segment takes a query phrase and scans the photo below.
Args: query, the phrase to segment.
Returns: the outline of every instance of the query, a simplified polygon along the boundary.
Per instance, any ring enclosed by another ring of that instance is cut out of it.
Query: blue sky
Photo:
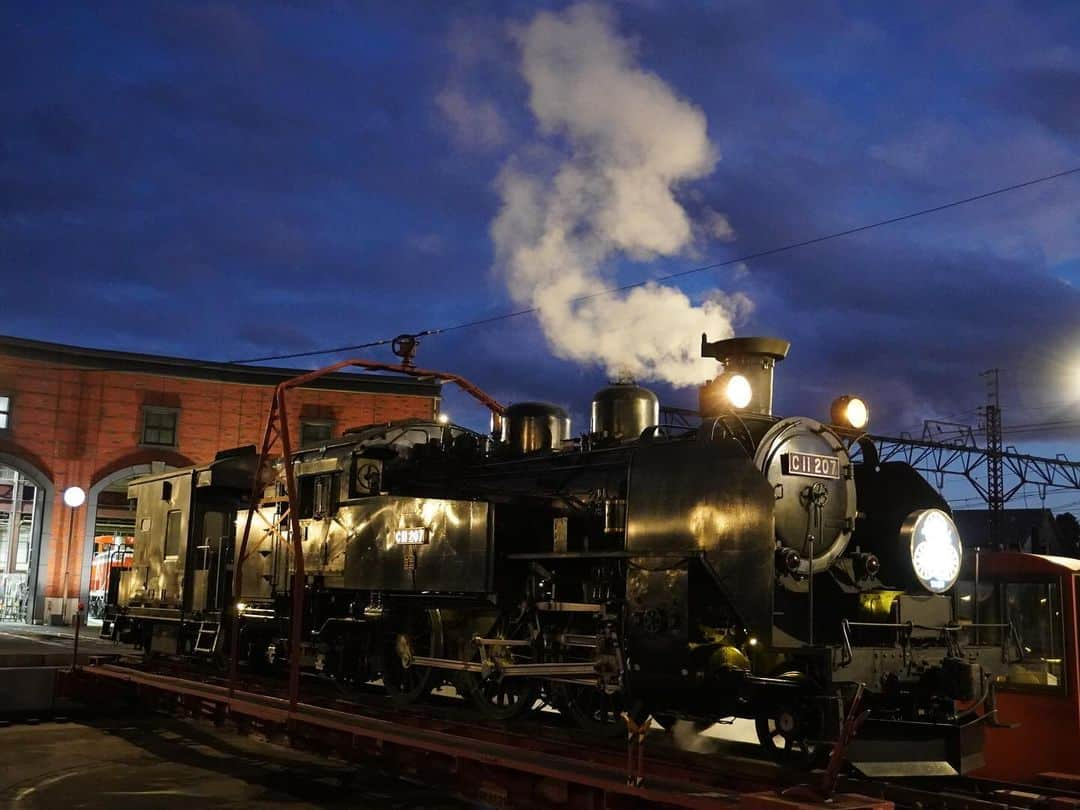
[[[47,3],[9,3],[0,12],[0,301],[0,333],[52,341],[225,360],[362,342],[518,309],[496,254],[491,227],[505,203],[498,181],[504,168],[534,160],[551,167],[587,148],[570,127],[545,127],[534,106],[535,80],[523,67],[523,48],[542,9],[566,25],[578,19],[565,3]],[[670,192],[692,226],[692,239],[668,254],[607,253],[592,271],[605,284],[629,283],[781,245],[1080,165],[1080,7],[1075,3],[962,3],[641,2],[592,7],[611,42],[623,43],[634,75],[650,74],[681,104],[700,112],[715,161],[709,170],[672,182]],[[794,342],[778,377],[780,409],[818,416],[837,392],[860,391],[872,402],[876,429],[892,433],[957,413],[968,422],[984,396],[979,370],[1001,367],[1006,425],[1080,419],[1080,382],[1064,383],[1080,362],[1080,175],[936,215],[682,280],[679,286],[694,307],[721,293],[746,298],[734,325],[739,334],[779,334]],[[602,363],[558,358],[536,317],[527,316],[424,340],[420,357],[426,365],[459,371],[504,400],[548,399],[569,406],[581,428],[589,396],[611,370]],[[1015,437],[1020,448],[1080,456],[1076,427]],[[665,401],[690,406],[695,390],[657,383]],[[447,409],[469,414],[463,400],[450,396]],[[730,227],[726,234],[708,225],[717,215]],[[641,118],[663,136],[664,120]]]

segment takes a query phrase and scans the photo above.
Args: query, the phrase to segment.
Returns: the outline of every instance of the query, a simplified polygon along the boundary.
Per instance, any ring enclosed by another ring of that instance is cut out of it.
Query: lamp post
[[[85,503],[86,495],[84,490],[77,486],[71,486],[64,491],[63,498],[65,505],[69,507],[69,524],[64,554],[63,595],[62,610],[61,615],[66,618],[67,602],[69,591],[70,561],[70,554],[76,510]]]

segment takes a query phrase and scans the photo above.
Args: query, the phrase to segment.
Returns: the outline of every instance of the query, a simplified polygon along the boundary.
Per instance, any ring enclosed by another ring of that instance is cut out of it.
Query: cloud
[[[494,103],[489,100],[471,97],[461,86],[456,84],[445,88],[436,96],[435,103],[442,116],[450,125],[455,138],[460,144],[473,148],[488,149],[502,145],[507,140],[507,126]]]
[[[1080,68],[1062,65],[1053,65],[1024,68],[1013,72],[999,87],[997,93],[1000,102],[1007,108],[1030,116],[1056,135],[1072,139],[1080,134]]]
[[[719,155],[708,137],[704,112],[680,97],[656,75],[637,66],[633,43],[618,34],[611,14],[599,6],[583,3],[558,14],[543,11],[515,32],[521,53],[521,71],[529,90],[529,103],[544,147],[523,149],[503,166],[496,183],[503,205],[491,228],[496,250],[496,265],[517,303],[535,307],[551,348],[559,357],[602,365],[610,375],[625,370],[642,379],[660,379],[684,386],[705,381],[716,365],[698,356],[698,336],[705,331],[714,340],[732,335],[732,317],[741,306],[719,296],[695,305],[683,291],[651,283],[622,294],[606,294],[605,264],[621,256],[640,261],[685,254],[692,246],[694,226],[675,193],[679,185],[711,174]],[[724,215],[710,210],[707,229],[728,240],[733,232]]]
[[[731,242],[736,240],[737,235],[727,216],[717,211],[707,208],[704,213],[702,224],[708,236],[721,242]]]
[[[900,11],[788,3],[782,15],[762,3],[618,3],[618,21],[595,9],[597,41],[575,36],[569,65],[582,80],[594,46],[622,54],[613,76],[666,91],[678,124],[696,115],[715,165],[664,177],[650,203],[668,191],[691,234],[675,252],[623,247],[595,211],[614,208],[612,185],[591,154],[629,148],[652,154],[626,99],[592,93],[595,115],[625,122],[625,138],[533,113],[522,38],[536,19],[535,4],[463,7],[459,4],[214,4],[196,20],[173,20],[173,8],[137,16],[103,3],[91,10],[23,1],[2,6],[0,77],[6,113],[0,129],[0,269],[10,306],[2,331],[64,342],[227,359],[353,343],[517,310],[489,236],[492,221],[507,204],[494,177],[514,171],[536,190],[536,219],[521,219],[523,244],[534,245],[560,213],[553,184],[564,166],[602,205],[565,208],[566,240],[574,249],[599,245],[584,291],[727,259],[934,204],[1077,164],[1074,70],[1080,6],[1064,2],[941,13],[933,3],[906,4]],[[792,338],[792,354],[777,371],[778,412],[821,415],[837,392],[863,393],[872,403],[875,430],[887,432],[974,407],[985,399],[978,370],[1001,365],[1007,398],[1026,391],[1032,407],[1060,399],[1060,372],[1022,378],[1062,346],[1080,345],[1078,178],[1071,178],[864,234],[681,279],[656,310],[668,320],[658,337],[646,305],[597,313],[586,337],[613,355],[668,352],[676,369],[683,351],[691,380],[713,374],[694,372],[697,319],[663,314],[699,312],[714,286],[743,291],[754,307],[721,297],[716,310],[743,331]],[[587,347],[578,356],[549,344],[539,320],[523,317],[432,337],[420,349],[424,364],[460,372],[507,400],[538,397],[583,410],[609,363]],[[496,108],[507,130],[499,146],[466,148],[434,100],[448,88]],[[118,279],[132,279],[166,292],[162,305],[140,309],[111,291]],[[694,407],[694,390],[653,382],[664,402]],[[264,325],[284,311],[299,313],[282,331]],[[723,222],[714,211],[738,233],[738,247],[722,243]],[[577,329],[578,305],[563,318]],[[1021,423],[1010,398],[1006,418]],[[570,11],[548,16],[566,25]]]
[[[892,137],[888,141],[870,146],[869,155],[890,167],[916,175],[924,175],[942,156],[950,148],[955,147],[958,139],[952,127],[939,121],[927,120],[915,124],[910,131],[899,137]]]
[[[503,24],[495,18],[475,16],[453,20],[442,44],[447,57],[444,68],[444,84],[433,100],[442,120],[448,125],[456,145],[477,152],[493,150],[505,144],[511,137],[511,126],[501,109],[503,102],[498,97],[498,82],[492,79],[506,74],[506,64],[513,59],[512,43]]]

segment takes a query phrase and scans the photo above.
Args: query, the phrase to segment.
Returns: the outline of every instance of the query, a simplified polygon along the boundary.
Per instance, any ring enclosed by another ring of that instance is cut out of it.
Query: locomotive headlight
[[[912,512],[905,521],[901,530],[901,539],[906,539],[909,545],[913,569],[921,584],[932,593],[942,593],[952,587],[960,572],[962,553],[961,539],[954,522],[946,513],[938,509],[926,509]]]
[[[731,374],[723,385],[723,390],[725,398],[732,407],[737,409],[741,409],[745,408],[749,405],[752,398],[752,389],[748,379],[744,376],[740,374]]]
[[[846,395],[838,398],[833,402],[830,410],[831,420],[834,425],[841,425],[860,430],[867,426],[869,419],[869,410],[864,400],[856,396]]]

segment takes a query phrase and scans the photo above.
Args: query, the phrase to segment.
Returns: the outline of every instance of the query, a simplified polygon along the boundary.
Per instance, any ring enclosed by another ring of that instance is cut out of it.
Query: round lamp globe
[[[66,489],[63,494],[64,503],[69,507],[76,508],[80,506],[85,502],[86,494],[84,490],[77,486],[73,486]]]

